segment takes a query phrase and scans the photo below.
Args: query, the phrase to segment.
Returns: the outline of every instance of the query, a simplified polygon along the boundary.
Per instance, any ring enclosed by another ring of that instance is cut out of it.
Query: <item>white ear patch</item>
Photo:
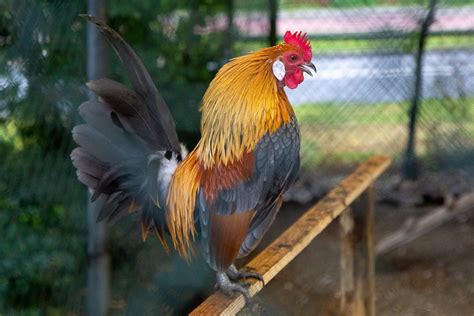
[[[280,60],[276,60],[273,64],[272,67],[273,73],[276,78],[280,81],[282,81],[285,76],[285,72],[286,73],[284,64]]]

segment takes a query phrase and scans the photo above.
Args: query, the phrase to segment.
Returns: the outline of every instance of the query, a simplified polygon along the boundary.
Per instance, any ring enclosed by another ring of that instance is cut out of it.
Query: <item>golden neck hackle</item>
[[[259,140],[268,132],[272,133],[283,124],[289,122],[294,113],[283,90],[279,85],[272,71],[272,64],[288,46],[282,44],[277,46],[264,49],[233,59],[221,68],[207,90],[202,101],[201,140],[196,149],[200,163],[206,168],[210,168],[217,163],[227,164],[239,159],[244,153],[254,149]]]

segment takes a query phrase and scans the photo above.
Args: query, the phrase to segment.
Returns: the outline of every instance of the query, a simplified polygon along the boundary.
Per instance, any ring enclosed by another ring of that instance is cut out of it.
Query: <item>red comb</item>
[[[309,62],[312,58],[312,54],[311,45],[307,36],[307,33],[302,34],[302,32],[294,32],[293,34],[289,31],[287,31],[284,36],[284,42],[298,47],[302,50],[303,50],[304,55],[303,57],[305,61]]]

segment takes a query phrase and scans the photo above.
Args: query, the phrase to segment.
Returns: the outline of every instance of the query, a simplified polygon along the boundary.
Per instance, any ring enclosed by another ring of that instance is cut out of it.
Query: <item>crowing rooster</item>
[[[73,137],[78,146],[71,155],[79,180],[93,191],[92,200],[98,199],[104,205],[97,220],[115,221],[127,214],[136,211],[139,215],[143,239],[153,230],[167,249],[165,233],[169,233],[174,246],[183,257],[189,257],[197,234],[200,240],[202,253],[210,267],[217,272],[217,286],[228,296],[240,291],[248,300],[248,291],[238,280],[249,277],[261,279],[257,273],[238,271],[234,264],[235,259],[248,255],[258,244],[272,223],[282,203],[283,194],[295,180],[299,167],[299,130],[293,110],[283,88],[295,89],[304,79],[303,73],[313,70],[311,45],[304,34],[285,32],[284,43],[232,59],[220,69],[204,95],[201,106],[201,138],[195,149],[188,154],[179,143],[174,123],[169,110],[139,58],[118,33],[94,17],[86,16],[103,33],[119,55],[133,86],[132,90],[114,80],[102,79],[89,82],[88,87],[99,97],[99,101],[88,101],[80,106],[80,113],[86,123],[73,128]]]

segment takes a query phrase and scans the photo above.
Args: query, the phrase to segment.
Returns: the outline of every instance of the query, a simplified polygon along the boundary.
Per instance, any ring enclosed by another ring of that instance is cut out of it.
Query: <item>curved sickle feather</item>
[[[87,85],[100,98],[95,101],[88,101],[80,106],[79,111],[86,124],[76,125],[73,131],[73,138],[79,146],[70,154],[73,164],[77,170],[78,179],[94,192],[92,199],[97,199],[102,207],[97,219],[114,222],[131,212],[137,212],[140,217],[143,239],[152,229],[167,248],[166,242],[163,238],[165,230],[165,211],[160,205],[164,205],[165,195],[169,181],[160,175],[161,169],[166,169],[172,173],[183,156],[169,109],[159,94],[145,67],[131,48],[117,33],[104,23],[91,16],[83,16],[98,27],[115,49],[121,59],[133,86],[133,90],[120,83],[106,78],[92,81]]]
[[[168,107],[155,86],[148,72],[141,61],[130,46],[124,40],[119,34],[107,25],[98,19],[90,15],[80,15],[96,25],[101,32],[113,46],[120,58],[132,83],[135,92],[145,103],[148,109],[147,114],[151,115],[152,119],[159,123],[152,126],[155,128],[159,127],[159,130],[152,130],[150,133],[160,134],[159,143],[163,148],[155,148],[159,150],[165,149],[180,153],[180,147],[176,131],[174,122]]]

